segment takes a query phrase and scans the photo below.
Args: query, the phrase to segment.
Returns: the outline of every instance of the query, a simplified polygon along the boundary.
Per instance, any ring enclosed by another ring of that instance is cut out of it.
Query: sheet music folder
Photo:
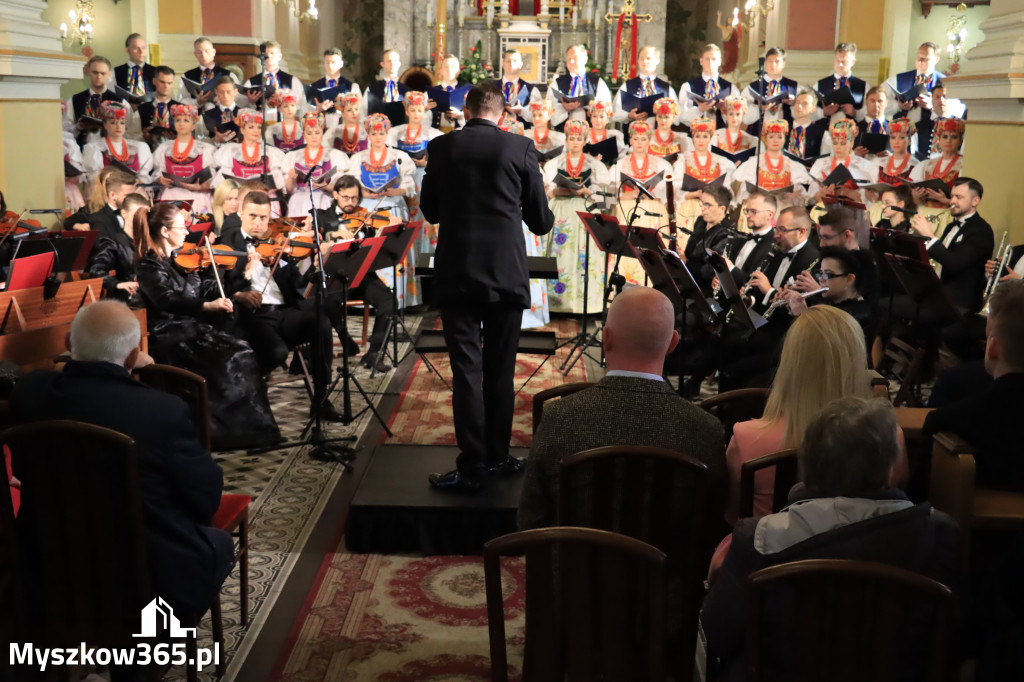
[[[368,272],[384,241],[384,237],[375,237],[361,240],[352,240],[336,243],[331,249],[329,256],[324,264],[325,271],[330,276],[342,281],[350,288],[355,288],[359,286]]]

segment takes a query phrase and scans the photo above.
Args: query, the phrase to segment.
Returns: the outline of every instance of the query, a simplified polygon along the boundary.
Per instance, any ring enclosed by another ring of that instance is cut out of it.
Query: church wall
[[[93,54],[106,56],[114,66],[127,61],[123,40],[132,32],[131,14],[129,3],[121,3],[95,2],[94,36],[90,46]],[[54,27],[58,26],[63,22],[69,22],[68,12],[75,8],[75,0],[50,0],[47,7],[42,14],[42,19]],[[64,84],[61,88],[61,96],[65,99],[86,87],[83,80],[73,81]],[[72,47],[64,47],[65,53],[82,54],[82,47],[77,45]],[[87,57],[83,57],[83,66]]]
[[[907,61],[900,70],[913,69],[917,48],[922,42],[931,41],[939,45],[944,57],[938,64],[939,70],[948,73],[949,61],[946,57],[946,47],[948,43],[947,31],[950,17],[960,13],[953,7],[937,6],[933,7],[928,17],[923,16],[919,0],[914,0],[911,15]],[[988,6],[968,7],[962,14],[968,19],[965,28],[969,31],[964,49],[964,54],[984,39],[984,34],[980,29],[980,24],[989,17],[990,10]]]

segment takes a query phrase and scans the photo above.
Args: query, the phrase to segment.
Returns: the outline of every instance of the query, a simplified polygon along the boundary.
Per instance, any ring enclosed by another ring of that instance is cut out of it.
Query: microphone
[[[764,57],[758,57],[758,68],[755,74],[760,78],[766,73],[764,69],[765,59]]]
[[[914,209],[908,209],[903,207],[899,207],[894,205],[886,207],[894,211],[909,215],[914,215],[918,212]]]
[[[299,176],[300,184],[309,184],[309,183],[314,171],[322,165],[322,162],[317,164],[312,167],[305,173]]]
[[[654,195],[645,187],[630,177],[626,176],[625,184],[634,188],[641,194],[647,198],[653,200],[655,199]]]

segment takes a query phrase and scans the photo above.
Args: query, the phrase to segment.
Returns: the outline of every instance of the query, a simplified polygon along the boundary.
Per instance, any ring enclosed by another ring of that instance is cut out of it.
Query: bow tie
[[[248,236],[244,236],[245,243],[248,245],[251,244],[258,244],[260,240],[258,238],[250,236],[246,235]]]

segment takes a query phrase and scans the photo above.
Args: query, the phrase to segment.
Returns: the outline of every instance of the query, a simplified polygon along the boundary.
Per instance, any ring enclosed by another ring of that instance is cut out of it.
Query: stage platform
[[[481,553],[483,544],[489,540],[516,530],[516,513],[524,475],[488,478],[479,494],[465,495],[438,492],[430,487],[427,478],[430,473],[445,472],[454,468],[458,450],[455,446],[379,445],[374,453],[364,477],[353,497],[345,531],[346,547],[350,552],[391,554],[404,553],[471,555]],[[512,456],[526,457],[529,448],[512,448]]]

